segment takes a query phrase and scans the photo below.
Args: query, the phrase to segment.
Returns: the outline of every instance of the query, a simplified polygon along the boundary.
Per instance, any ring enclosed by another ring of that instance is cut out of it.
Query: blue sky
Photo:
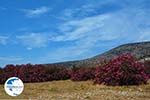
[[[0,5],[0,66],[4,67],[3,66],[7,64],[38,63],[50,63],[64,61],[82,59],[86,58],[91,57],[104,52],[108,50],[121,44],[133,42],[147,41],[150,40],[150,0],[1,0]]]

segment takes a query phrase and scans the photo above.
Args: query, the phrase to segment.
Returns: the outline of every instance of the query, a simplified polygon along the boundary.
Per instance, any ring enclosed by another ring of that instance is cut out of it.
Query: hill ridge
[[[61,62],[49,64],[44,64],[47,66],[52,65],[56,66],[69,67],[92,67],[97,65],[101,63],[100,60],[100,59],[104,59],[103,58],[107,60],[109,60],[122,54],[126,53],[130,53],[136,57],[136,58],[140,60],[140,59],[144,59],[145,58],[150,57],[150,41],[146,41],[148,42],[141,42],[131,43],[123,44],[114,48],[103,53],[90,58],[85,59],[81,60],[69,61]]]

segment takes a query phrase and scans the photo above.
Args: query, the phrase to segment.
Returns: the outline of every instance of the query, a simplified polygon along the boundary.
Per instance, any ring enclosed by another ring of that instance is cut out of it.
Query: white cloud
[[[92,14],[97,13],[95,10],[98,6],[99,5],[88,4],[84,4],[84,5],[74,8],[67,8],[63,10],[60,14],[61,17],[51,16],[62,20],[66,20],[79,19],[86,16],[91,13],[94,13]]]
[[[7,36],[0,36],[0,44],[5,45],[7,44],[9,37]]]
[[[16,36],[16,38],[20,40],[23,45],[27,47],[28,50],[31,50],[33,48],[38,48],[47,46],[47,44],[49,40],[49,38],[46,34],[42,33],[27,33],[29,34],[25,34],[20,36]]]
[[[74,20],[65,22],[64,24],[59,26],[59,31],[60,29],[61,33],[65,33],[64,34],[51,38],[52,41],[71,41],[83,39],[87,38],[96,39],[98,41],[107,41],[114,40],[120,37],[120,36],[124,36],[126,32],[128,32],[127,28],[128,30],[128,28],[132,29],[131,28],[130,26],[125,26],[123,25],[125,24],[129,24],[129,20],[128,22],[125,17],[122,17],[122,19],[120,19],[121,15],[117,14],[105,14],[101,15],[98,15],[90,17],[87,17],[80,20]],[[123,24],[121,23],[125,23]]]
[[[21,11],[25,12],[27,17],[33,17],[41,15],[46,13],[51,9],[47,7],[42,6],[44,7],[42,7],[33,9],[24,9]]]
[[[106,34],[105,34],[100,31],[101,29],[101,27],[102,29],[104,25],[104,21],[108,19],[109,19],[110,15],[97,15],[99,16],[89,17],[85,18],[81,20],[70,21],[65,23],[61,26],[59,27],[60,31],[62,31],[64,34],[60,36],[55,37],[51,40],[56,41],[69,41],[76,40],[80,39],[84,37],[96,35],[99,36],[99,40],[101,40],[102,38],[102,40],[106,39],[108,40],[112,38],[113,39],[115,38],[113,37],[109,37],[109,39],[104,35],[108,35]]]

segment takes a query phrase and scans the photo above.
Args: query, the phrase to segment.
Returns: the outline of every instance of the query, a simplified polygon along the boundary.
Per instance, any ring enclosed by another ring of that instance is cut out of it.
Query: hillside
[[[57,66],[68,67],[92,67],[101,63],[100,60],[100,59],[104,59],[108,60],[115,57],[125,53],[129,53],[135,56],[136,57],[140,60],[141,59],[149,58],[150,56],[150,41],[148,42],[144,42],[132,43],[121,45],[110,50],[102,54],[95,56],[94,57],[82,60],[72,61],[65,62],[55,63],[51,65]],[[45,64],[45,66],[50,66],[51,64]]]

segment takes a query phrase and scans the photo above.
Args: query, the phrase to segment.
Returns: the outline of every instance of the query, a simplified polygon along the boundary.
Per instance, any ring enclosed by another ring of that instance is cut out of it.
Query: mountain
[[[150,41],[148,42],[144,42],[132,43],[121,45],[110,50],[106,52],[99,55],[95,56],[94,57],[82,60],[72,61],[63,62],[51,64],[45,64],[45,66],[49,66],[51,65],[55,66],[70,67],[92,67],[97,65],[101,63],[101,61],[100,63],[101,59],[104,59],[109,60],[122,54],[129,53],[133,55],[138,59],[140,60],[143,59],[149,59],[150,57]]]

